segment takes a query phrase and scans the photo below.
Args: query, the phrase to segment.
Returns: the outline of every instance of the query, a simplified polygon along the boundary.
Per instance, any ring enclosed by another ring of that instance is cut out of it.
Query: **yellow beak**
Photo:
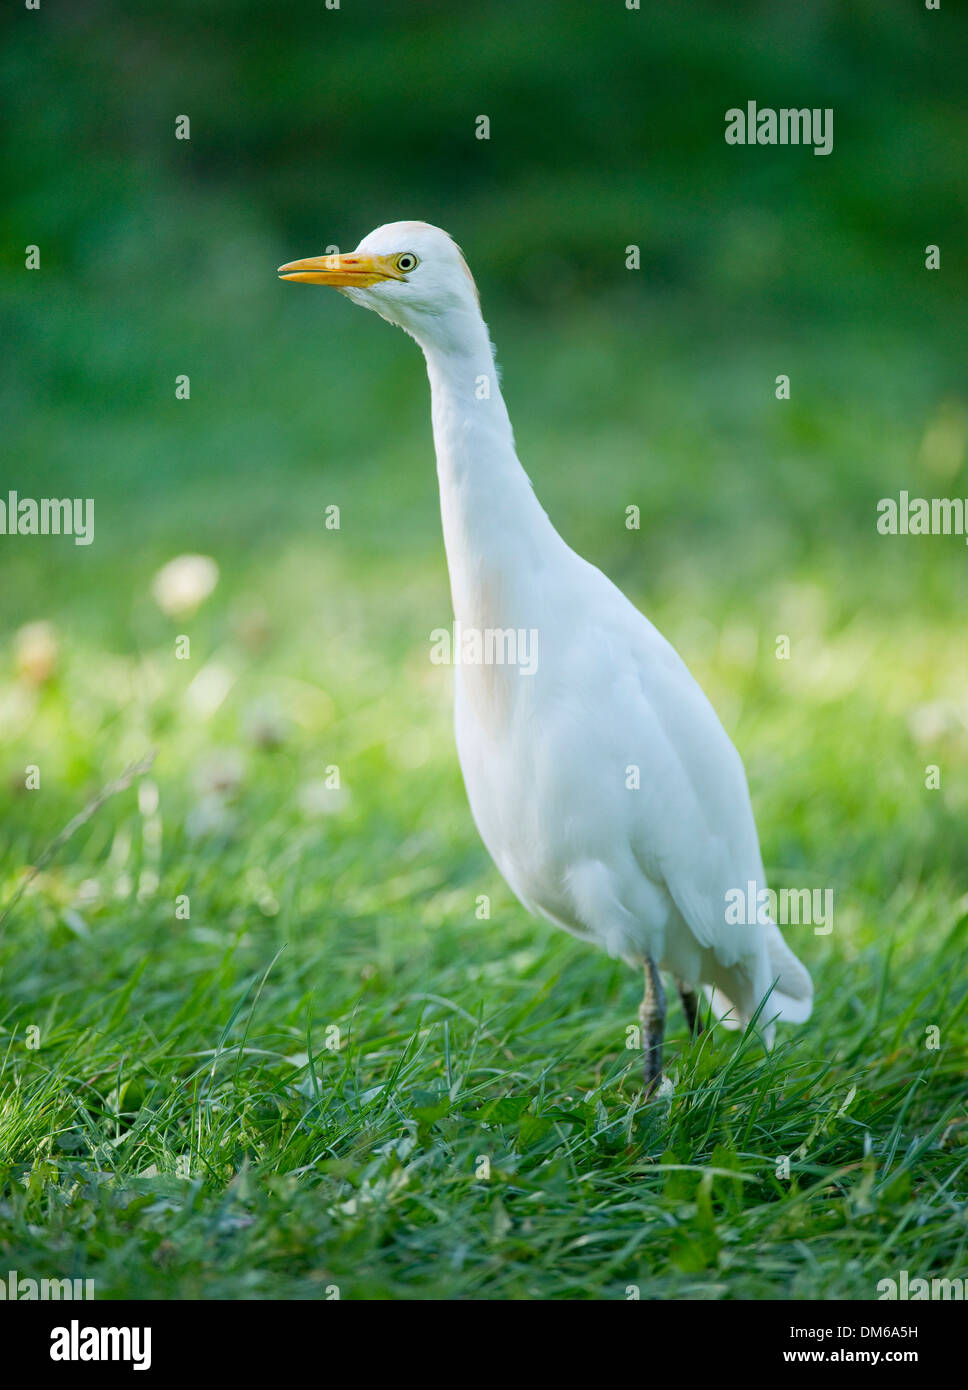
[[[392,256],[381,256],[358,253],[349,253],[308,258],[280,266],[277,272],[282,279],[303,283],[328,285],[338,288],[369,287],[388,279],[406,281],[406,276],[397,269]]]

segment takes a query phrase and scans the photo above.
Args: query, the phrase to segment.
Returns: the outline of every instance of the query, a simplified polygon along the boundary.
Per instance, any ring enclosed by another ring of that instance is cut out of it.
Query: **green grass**
[[[788,931],[816,978],[816,1013],[804,1028],[781,1028],[775,1052],[717,1029],[690,1043],[678,1006],[670,1010],[666,1060],[674,1094],[643,1103],[638,1054],[625,1046],[641,991],[629,970],[526,915],[502,883],[474,833],[450,734],[449,674],[428,662],[429,631],[450,621],[421,366],[409,342],[344,305],[309,295],[274,300],[257,373],[238,320],[209,313],[206,361],[187,404],[168,399],[176,316],[122,362],[109,419],[90,411],[90,382],[61,382],[56,411],[23,413],[23,436],[47,462],[49,489],[73,439],[97,500],[98,541],[85,553],[59,540],[6,542],[7,583],[0,598],[1,908],[57,831],[130,759],[157,747],[150,784],[111,799],[46,866],[0,932],[0,1266],[38,1277],[92,1276],[100,1297],[258,1297],[503,1298],[675,1298],[872,1298],[881,1277],[965,1273],[968,720],[964,707],[968,653],[956,639],[968,591],[961,539],[885,540],[874,532],[875,500],[902,487],[965,496],[962,426],[942,330],[930,351],[907,335],[815,326],[807,342],[763,321],[738,346],[732,323],[711,330],[692,305],[652,306],[647,343],[635,315],[570,312],[554,324],[492,314],[521,452],[542,498],[568,539],[625,587],[687,658],[744,754],[771,882],[835,889],[834,932]],[[222,581],[195,618],[170,622],[151,603],[151,575],[170,555],[195,548],[217,557]],[[56,673],[40,686],[16,672],[11,636],[24,621],[52,621],[60,644]],[[939,478],[926,433],[940,418],[955,434],[955,472]],[[74,328],[55,313],[47,334],[66,362]],[[794,400],[775,402],[773,375],[793,372]],[[330,501],[343,508],[339,533],[320,525]],[[627,504],[642,506],[642,531],[624,529]],[[191,661],[174,660],[174,638],[191,635]],[[41,767],[40,790],[23,789],[27,764]],[[925,789],[926,765],[941,766],[941,789]],[[775,659],[777,635],[791,637],[791,661]],[[319,788],[335,764],[341,791]]]

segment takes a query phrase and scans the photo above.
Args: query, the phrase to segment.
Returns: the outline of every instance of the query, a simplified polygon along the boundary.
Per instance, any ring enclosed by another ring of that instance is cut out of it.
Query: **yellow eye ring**
[[[408,272],[414,270],[419,263],[417,256],[413,253],[400,253],[395,259],[395,264],[397,269],[403,272]]]

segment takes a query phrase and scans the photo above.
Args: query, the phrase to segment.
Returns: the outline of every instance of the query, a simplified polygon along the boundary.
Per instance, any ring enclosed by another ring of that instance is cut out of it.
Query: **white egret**
[[[675,975],[691,1029],[695,1029],[698,985],[736,1026],[747,1024],[763,1001],[763,1036],[772,1045],[774,1019],[802,1022],[811,1014],[811,977],[771,921],[736,922],[727,911],[727,894],[766,884],[743,764],[708,700],[674,649],[603,574],[567,546],[540,505],[518,459],[476,287],[459,248],[445,232],[421,221],[404,221],[378,227],[353,252],[299,260],[278,269],[286,280],[332,286],[412,335],[424,352],[428,369],[444,538],[455,618],[464,632],[481,634],[480,661],[455,664],[455,723],[458,754],[471,809],[482,839],[503,876],[525,907],[646,972],[641,1012],[647,1093],[660,1079],[666,1003],[659,971]],[[536,634],[536,657],[527,668],[497,659],[486,635]]]

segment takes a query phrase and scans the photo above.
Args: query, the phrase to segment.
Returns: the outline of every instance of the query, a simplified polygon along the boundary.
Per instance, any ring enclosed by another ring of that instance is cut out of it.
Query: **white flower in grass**
[[[245,758],[239,749],[229,747],[212,750],[196,769],[194,778],[197,791],[201,797],[211,796],[230,797],[240,789],[245,775]]]
[[[248,739],[262,749],[274,749],[282,745],[285,741],[288,730],[286,721],[275,702],[268,699],[256,701],[249,705],[243,717],[243,728]]]
[[[954,701],[942,699],[926,703],[911,709],[908,714],[909,729],[915,742],[921,745],[930,744],[941,738],[956,732],[965,725],[966,721]]]
[[[216,562],[208,556],[187,554],[176,557],[160,569],[152,582],[152,594],[162,611],[170,617],[191,615],[214,590],[218,582],[219,572]]]
[[[312,818],[340,813],[349,803],[349,791],[344,787],[333,787],[325,779],[306,781],[298,790],[297,797],[299,808],[305,816]]]
[[[18,675],[30,684],[39,686],[50,680],[55,671],[58,658],[58,643],[52,625],[44,620],[27,624],[18,630],[15,637],[15,664]]]
[[[209,836],[227,834],[235,827],[236,819],[221,796],[211,794],[201,798],[189,811],[185,819],[185,833],[189,840],[198,840]]]

